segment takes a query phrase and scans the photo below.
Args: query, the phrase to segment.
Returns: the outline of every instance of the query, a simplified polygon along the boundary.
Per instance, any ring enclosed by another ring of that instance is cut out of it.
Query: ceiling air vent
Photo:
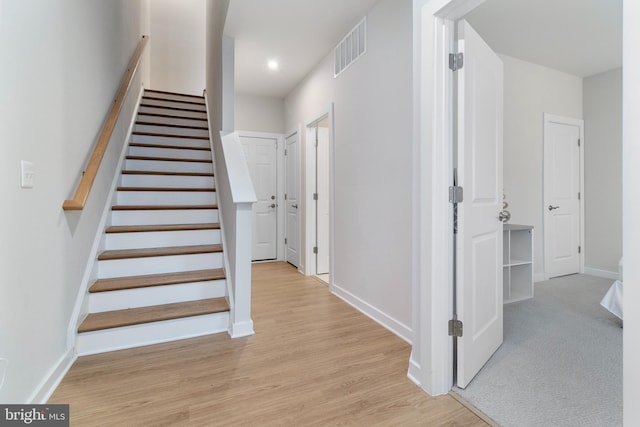
[[[335,62],[334,69],[334,77],[336,77],[346,69],[361,56],[366,52],[366,16],[348,33],[334,49]]]

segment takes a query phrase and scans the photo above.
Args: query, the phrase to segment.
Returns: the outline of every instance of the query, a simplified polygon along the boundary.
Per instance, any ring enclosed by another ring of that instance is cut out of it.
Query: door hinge
[[[286,237],[284,240],[284,244],[286,245],[288,241]]]
[[[578,192],[578,200],[581,200],[581,192]]]
[[[449,202],[452,203],[459,203],[463,202],[463,187],[457,186],[453,186],[449,187]]]
[[[318,254],[318,248],[317,246],[313,248],[313,252],[314,254]]]
[[[285,192],[284,197],[285,202],[287,199],[287,195]]]
[[[454,319],[450,320],[449,320],[448,326],[449,332],[448,331],[449,336],[458,337],[462,337],[463,335],[463,325],[462,321]]]
[[[579,246],[578,248],[578,252],[580,255],[581,251],[581,246]]]
[[[452,71],[456,71],[462,68],[464,62],[463,53],[453,53],[449,54],[449,67]]]
[[[578,147],[582,146],[581,145],[581,139],[578,139]]]
[[[286,148],[285,147],[284,154],[286,156],[287,156],[287,152],[288,153]]]
[[[313,196],[313,200],[317,201],[318,199],[318,193],[314,193]]]

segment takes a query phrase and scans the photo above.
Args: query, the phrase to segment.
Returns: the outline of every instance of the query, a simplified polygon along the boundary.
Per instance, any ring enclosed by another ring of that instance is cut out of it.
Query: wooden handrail
[[[143,36],[134,53],[120,87],[113,105],[103,126],[98,139],[79,184],[72,199],[65,200],[63,204],[63,210],[82,210],[84,207],[111,137],[124,102],[124,100],[129,89],[136,71],[140,63],[143,51],[148,41],[149,36]]]

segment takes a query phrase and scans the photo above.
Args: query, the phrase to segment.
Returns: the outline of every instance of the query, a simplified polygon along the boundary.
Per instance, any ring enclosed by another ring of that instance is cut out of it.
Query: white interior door
[[[580,269],[580,172],[580,144],[583,132],[583,121],[546,114],[544,118],[544,228],[545,272],[547,278],[577,273]]]
[[[503,228],[498,216],[502,209],[503,172],[502,167],[503,144],[502,140],[503,124],[503,65],[499,58],[465,20],[458,23],[458,51],[464,54],[464,66],[458,70],[458,169],[459,185],[463,187],[464,199],[458,207],[457,266],[457,314],[463,325],[463,335],[457,340],[457,386],[465,388],[503,342],[503,321],[502,250]]]
[[[273,138],[244,136],[240,135],[241,144],[244,149],[257,197],[257,202],[253,206],[252,261],[277,259],[277,139]]]
[[[329,274],[329,234],[330,187],[329,170],[330,166],[329,159],[330,152],[329,147],[329,128],[318,125],[317,129],[316,166],[316,191],[318,196],[316,202],[316,219],[317,223],[316,232],[316,245],[317,249],[316,262],[316,274]]]
[[[286,137],[285,143],[285,174],[286,178],[285,199],[285,210],[286,214],[285,227],[285,253],[286,261],[299,268],[300,259],[299,244],[300,241],[299,236],[299,167],[300,162],[299,153],[298,133],[296,132]]]

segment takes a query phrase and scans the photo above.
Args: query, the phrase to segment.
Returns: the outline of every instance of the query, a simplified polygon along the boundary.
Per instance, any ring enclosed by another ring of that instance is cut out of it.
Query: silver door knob
[[[506,211],[501,211],[498,216],[498,219],[503,222],[507,222],[510,218],[511,216],[510,212]]]
[[[276,204],[272,204],[271,203],[270,208],[275,208],[276,206]]]
[[[293,208],[297,209],[298,207],[298,205],[297,204],[293,204],[292,207]]]
[[[559,208],[559,206],[555,206],[549,205],[548,208],[549,211],[551,211]]]

